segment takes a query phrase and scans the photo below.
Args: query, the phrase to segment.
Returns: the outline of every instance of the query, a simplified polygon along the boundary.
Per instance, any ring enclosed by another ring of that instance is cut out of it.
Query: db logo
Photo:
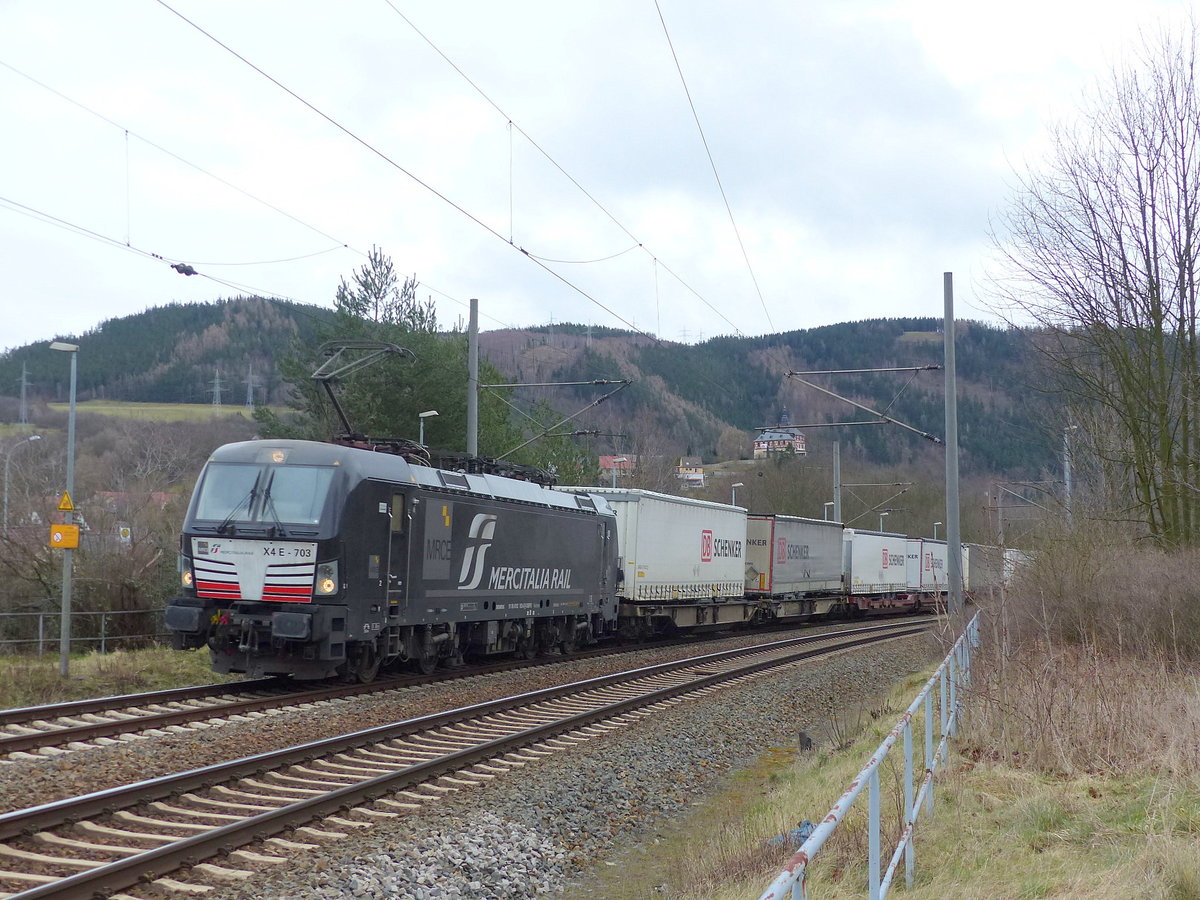
[[[886,569],[889,565],[889,556],[888,549],[884,548],[882,551],[882,566]]]
[[[776,562],[779,563],[783,563],[787,561],[787,539],[782,537],[777,539]]]
[[[710,529],[701,531],[701,562],[711,562],[713,557],[713,533]]]

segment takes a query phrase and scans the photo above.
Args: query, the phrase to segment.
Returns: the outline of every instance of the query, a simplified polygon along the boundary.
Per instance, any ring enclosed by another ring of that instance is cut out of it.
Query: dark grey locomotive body
[[[338,674],[372,678],[381,664],[409,662],[422,669],[498,652],[536,653],[555,646],[566,649],[615,631],[617,620],[617,553],[613,513],[601,496],[558,493],[532,483],[498,476],[466,474],[413,465],[393,454],[333,444],[298,441],[257,441],[228,445],[214,452],[197,484],[181,536],[181,592],[167,605],[166,622],[179,647],[210,646],[216,671],[322,678]]]

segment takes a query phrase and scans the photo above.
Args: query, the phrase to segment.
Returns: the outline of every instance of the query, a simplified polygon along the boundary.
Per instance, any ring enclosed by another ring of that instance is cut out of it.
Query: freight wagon
[[[847,603],[860,612],[875,609],[901,608],[909,606],[907,564],[907,538],[903,535],[846,528],[843,532],[844,570],[846,574]]]
[[[826,614],[843,603],[844,578],[843,565],[843,527],[840,523],[783,515],[750,515],[747,520],[745,589],[747,596],[758,601],[759,618],[780,618],[807,617]]]
[[[746,511],[739,507],[637,489],[565,487],[558,490],[601,497],[615,516],[619,572],[617,594],[621,602],[621,628],[631,637],[680,629],[709,628],[739,624],[753,619],[753,607],[745,603]]]

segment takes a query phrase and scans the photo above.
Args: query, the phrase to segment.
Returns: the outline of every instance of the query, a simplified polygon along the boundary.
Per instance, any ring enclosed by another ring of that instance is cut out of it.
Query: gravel
[[[827,720],[830,712],[878,695],[899,679],[929,663],[937,654],[928,638],[901,639],[801,665],[690,701],[476,787],[450,794],[420,812],[393,819],[311,853],[297,855],[288,865],[264,871],[248,886],[224,888],[205,896],[210,900],[247,900],[264,896],[308,900],[352,897],[409,900],[494,899],[561,894],[572,881],[629,847],[650,842],[654,830],[718,787],[722,777],[747,765],[768,746],[796,746],[800,729],[812,730]]]

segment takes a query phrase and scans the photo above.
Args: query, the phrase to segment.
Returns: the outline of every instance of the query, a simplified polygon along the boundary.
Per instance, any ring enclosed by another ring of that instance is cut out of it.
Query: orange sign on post
[[[64,524],[60,525],[52,525],[50,532],[50,547],[57,549],[77,549],[79,545],[80,526]]]

